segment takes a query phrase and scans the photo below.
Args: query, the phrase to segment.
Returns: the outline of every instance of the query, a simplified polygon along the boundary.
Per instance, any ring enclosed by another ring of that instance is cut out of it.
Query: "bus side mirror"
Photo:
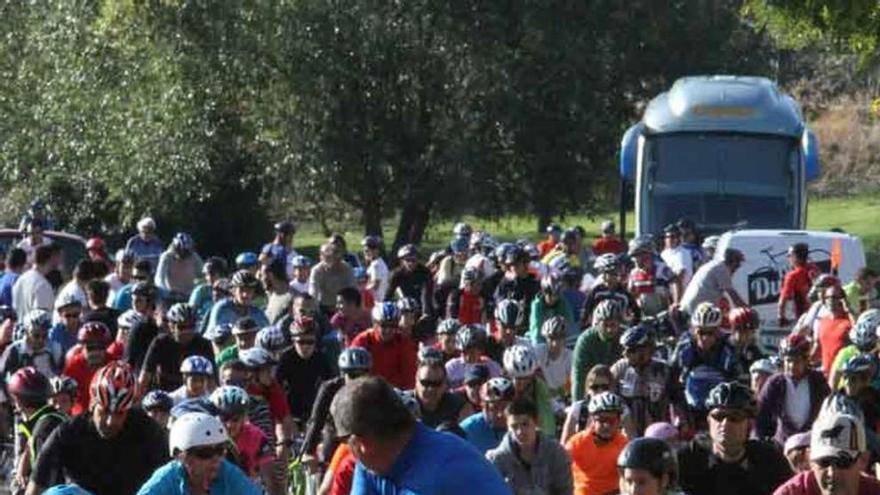
[[[805,177],[806,181],[811,181],[819,178],[821,172],[818,141],[814,133],[810,129],[805,129],[802,139],[801,145],[804,158],[805,170]]]
[[[634,179],[637,162],[638,146],[639,137],[642,133],[644,127],[644,123],[639,123],[630,127],[624,134],[621,143],[619,163],[619,172],[622,179],[629,181]]]

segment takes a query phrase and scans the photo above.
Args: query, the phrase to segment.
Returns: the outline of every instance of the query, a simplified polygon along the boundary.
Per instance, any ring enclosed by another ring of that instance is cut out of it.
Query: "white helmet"
[[[172,456],[194,447],[216,445],[224,443],[229,440],[227,432],[223,424],[217,417],[202,412],[194,412],[184,414],[175,420],[171,428],[169,435],[170,452]]]
[[[697,306],[691,318],[691,325],[694,327],[713,327],[717,328],[721,325],[722,317],[722,312],[716,305],[710,302],[703,302]]]
[[[138,221],[137,226],[138,231],[148,230],[156,230],[156,224],[154,220],[150,217],[145,217]]]
[[[537,369],[537,359],[532,345],[516,344],[506,349],[503,355],[503,361],[504,369],[511,378],[523,378],[532,376]]]

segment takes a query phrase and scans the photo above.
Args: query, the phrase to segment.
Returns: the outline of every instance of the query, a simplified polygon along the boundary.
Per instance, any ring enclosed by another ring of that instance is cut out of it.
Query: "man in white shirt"
[[[701,302],[710,302],[716,305],[724,295],[729,296],[735,306],[747,306],[746,302],[733,287],[731,277],[744,261],[744,256],[741,251],[734,249],[726,249],[722,258],[713,260],[702,265],[697,271],[685,290],[679,306],[682,310],[690,314]]]
[[[35,252],[35,266],[21,275],[13,287],[12,296],[13,306],[18,315],[26,315],[35,309],[42,309],[51,313],[53,309],[55,296],[55,291],[45,276],[59,265],[62,253],[61,248],[53,244],[39,246]]]
[[[693,276],[693,259],[690,253],[681,243],[681,233],[678,227],[674,225],[669,225],[664,229],[665,241],[665,248],[661,253],[661,258],[670,268],[675,275],[681,282],[681,287],[686,287]]]
[[[375,302],[382,302],[387,291],[389,280],[389,271],[387,265],[381,256],[382,240],[379,236],[366,236],[362,241],[364,261],[367,266],[367,270],[368,280],[367,287],[373,294]]]
[[[44,224],[42,220],[36,219],[32,219],[25,225],[25,230],[26,236],[15,246],[24,250],[27,254],[27,267],[30,268],[34,263],[35,250],[41,246],[52,244],[52,240],[47,237],[43,236]]]

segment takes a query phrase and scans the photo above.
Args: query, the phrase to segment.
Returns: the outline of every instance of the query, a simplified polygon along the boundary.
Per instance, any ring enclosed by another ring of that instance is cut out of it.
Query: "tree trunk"
[[[372,201],[365,201],[362,207],[362,212],[366,235],[373,235],[382,236],[382,226],[381,222],[382,218],[381,211],[381,207],[377,198]]]

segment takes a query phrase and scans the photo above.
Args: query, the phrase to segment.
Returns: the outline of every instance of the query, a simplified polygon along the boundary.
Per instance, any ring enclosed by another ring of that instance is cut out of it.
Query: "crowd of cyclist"
[[[592,243],[584,229],[550,226],[543,242],[497,242],[490,234],[457,223],[447,248],[428,254],[408,244],[387,255],[381,237],[365,236],[359,253],[350,252],[343,236],[334,234],[322,246],[316,263],[292,248],[296,225],[286,220],[275,225],[275,236],[258,251],[239,254],[231,265],[219,257],[201,258],[191,237],[181,232],[165,247],[151,218],[140,220],[137,233],[111,257],[99,237],[88,240],[88,257],[73,266],[71,281],[59,285],[56,274],[64,252],[42,233],[49,223],[38,207],[22,224],[24,239],[8,252],[0,285],[0,355],[2,427],[15,445],[15,462],[8,482],[13,493],[42,494],[301,493],[342,494],[403,493],[630,494],[880,494],[875,469],[880,461],[880,381],[877,358],[879,314],[875,272],[865,268],[848,284],[816,270],[808,258],[808,245],[794,244],[789,251],[790,268],[781,287],[777,320],[792,329],[770,356],[756,343],[761,321],[733,287],[732,276],[745,259],[740,251],[715,252],[718,237],[700,239],[693,223],[682,219],[657,237],[640,236],[624,244],[608,220]]]

